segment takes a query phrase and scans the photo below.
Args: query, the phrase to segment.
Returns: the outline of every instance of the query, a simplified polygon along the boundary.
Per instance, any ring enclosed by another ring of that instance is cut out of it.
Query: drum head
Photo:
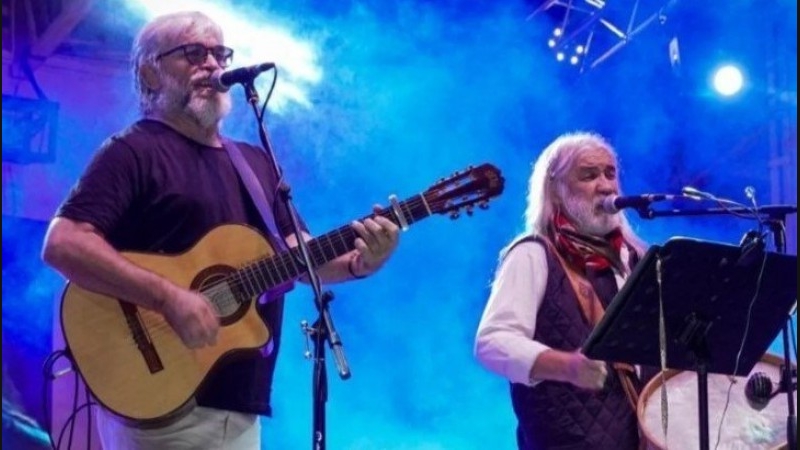
[[[748,405],[744,392],[747,377],[733,377],[715,374],[708,374],[709,415],[709,437],[711,449],[715,447],[719,435],[719,450],[758,449],[772,449],[785,448],[786,438],[786,422],[788,414],[786,393],[776,395],[762,411],[756,411]],[[637,411],[640,426],[650,449],[699,449],[697,377],[696,372],[667,370],[664,374],[665,384],[660,374],[653,378],[644,388],[639,400]],[[765,355],[750,373],[763,372],[776,384],[781,379],[780,370],[782,359],[772,355]],[[662,387],[666,384],[667,402],[667,440],[663,438],[661,401]],[[723,416],[727,403],[727,410]]]

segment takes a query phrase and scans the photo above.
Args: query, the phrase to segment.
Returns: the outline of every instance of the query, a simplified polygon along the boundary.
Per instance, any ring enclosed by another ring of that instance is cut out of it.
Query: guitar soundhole
[[[236,270],[232,267],[223,265],[214,265],[206,268],[196,276],[191,284],[191,289],[202,292],[216,310],[220,318],[220,322],[222,326],[230,325],[238,321],[247,312],[251,300],[243,291],[244,287],[232,282],[226,278]]]

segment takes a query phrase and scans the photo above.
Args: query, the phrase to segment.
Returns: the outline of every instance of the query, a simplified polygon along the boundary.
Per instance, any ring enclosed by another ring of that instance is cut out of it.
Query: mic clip
[[[741,252],[735,266],[742,267],[748,267],[759,261],[763,258],[766,247],[766,244],[762,235],[757,230],[748,230],[740,241]]]

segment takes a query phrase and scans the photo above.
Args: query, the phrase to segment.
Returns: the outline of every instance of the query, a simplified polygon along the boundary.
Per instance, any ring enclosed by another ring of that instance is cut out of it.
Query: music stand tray
[[[697,371],[698,375],[701,450],[708,449],[707,373],[746,376],[765,353],[796,305],[797,291],[797,256],[757,250],[755,256],[752,250],[727,244],[677,237],[669,240],[662,246],[655,245],[650,248],[607,308],[603,318],[583,345],[583,353],[591,359],[661,367],[659,340],[659,299],[663,303],[666,338],[666,367],[671,369]],[[661,282],[659,286],[657,268],[660,263]]]

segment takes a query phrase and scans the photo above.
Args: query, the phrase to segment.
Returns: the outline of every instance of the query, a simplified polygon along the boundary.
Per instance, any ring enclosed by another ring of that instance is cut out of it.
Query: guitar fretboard
[[[237,286],[239,291],[247,297],[253,297],[271,289],[294,280],[305,272],[302,255],[297,247],[266,258],[255,261],[241,268],[229,276],[229,283]],[[318,267],[354,249],[354,242],[358,233],[348,224],[322,235],[307,242],[310,256],[314,266]],[[431,211],[423,195],[418,195],[398,203],[397,206],[408,226],[430,215]],[[399,226],[401,222],[390,206],[381,210],[376,214],[387,218]],[[374,216],[364,216],[360,221]]]

